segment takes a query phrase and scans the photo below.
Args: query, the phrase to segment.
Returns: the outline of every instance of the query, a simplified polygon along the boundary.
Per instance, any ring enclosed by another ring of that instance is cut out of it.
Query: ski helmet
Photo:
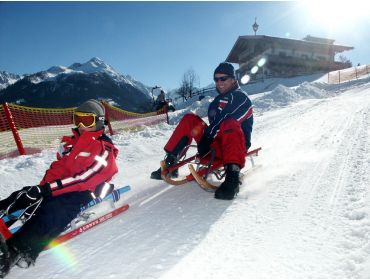
[[[90,99],[85,102],[79,106],[76,110],[76,112],[87,113],[92,113],[96,115],[96,130],[100,130],[104,128],[105,114],[105,109],[103,105],[98,101],[94,99]]]

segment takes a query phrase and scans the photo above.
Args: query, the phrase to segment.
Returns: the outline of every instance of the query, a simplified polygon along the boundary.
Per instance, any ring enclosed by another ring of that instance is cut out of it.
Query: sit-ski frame
[[[186,159],[186,152],[189,147],[197,147],[194,145],[190,145],[185,147],[181,155],[179,160],[176,164],[166,168],[165,160],[161,161],[161,176],[163,180],[169,184],[174,185],[181,185],[194,180],[199,184],[202,188],[210,190],[214,190],[218,188],[218,186],[213,185],[207,181],[208,175],[213,173],[220,182],[225,175],[225,173],[222,162],[218,159],[215,159],[215,152],[213,149],[207,154],[204,157],[200,158],[198,154],[197,154]],[[190,173],[183,178],[179,179],[171,178],[171,172],[185,165],[187,163]],[[263,148],[260,147],[255,149],[248,152],[246,156],[251,160],[252,168],[255,168],[255,163],[253,157],[258,155],[259,151]],[[192,165],[195,164],[196,168]]]

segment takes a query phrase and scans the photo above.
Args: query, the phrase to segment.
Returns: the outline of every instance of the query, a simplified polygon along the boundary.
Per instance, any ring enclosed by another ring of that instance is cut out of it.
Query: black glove
[[[36,202],[42,197],[45,199],[51,197],[51,189],[49,184],[46,184],[42,186],[37,185],[35,186],[29,186],[25,187],[21,190],[14,193],[16,194],[13,200],[13,202],[9,203],[10,207],[10,212],[26,208],[32,204]]]
[[[214,139],[210,136],[204,133],[199,143],[197,144],[198,154],[202,157],[207,154],[210,150],[210,146],[213,140]]]
[[[47,184],[40,186],[39,185],[27,187],[23,188],[25,189],[27,188],[26,196],[32,201],[35,201],[41,198],[41,197],[45,198],[49,198],[51,195],[51,189],[49,184],[47,182]]]

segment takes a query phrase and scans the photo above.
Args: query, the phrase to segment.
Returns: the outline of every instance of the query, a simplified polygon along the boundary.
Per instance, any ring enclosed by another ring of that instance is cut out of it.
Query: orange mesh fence
[[[7,104],[12,117],[13,121],[26,154],[30,154],[41,151],[42,149],[56,147],[59,145],[61,136],[71,134],[72,122],[72,115],[75,108],[58,109],[50,108],[46,109],[29,107],[12,104]],[[5,129],[1,128],[0,137],[0,143],[6,142],[8,144],[0,146],[0,158],[2,158],[19,155],[19,151],[12,133],[10,125],[5,117],[6,124]],[[2,115],[5,109],[3,104],[2,111]]]
[[[6,116],[3,105],[0,105],[0,156],[1,156],[6,153],[5,152],[9,153],[14,150],[17,151],[17,147],[13,139],[13,136],[11,131],[10,130]]]
[[[0,105],[0,132],[8,130],[9,128],[3,105]]]
[[[370,74],[370,65],[363,65],[361,66],[355,67],[336,71],[330,72],[328,74],[328,83],[333,84],[338,84],[343,82],[352,80],[357,79],[363,76],[368,75]]]
[[[126,111],[116,107],[114,107],[106,103],[103,103],[105,107],[107,116],[111,125],[112,130],[113,134],[118,133],[124,130],[131,128],[139,127],[145,125],[153,125],[167,121],[166,120],[166,112],[162,109],[156,112],[152,112],[143,114],[135,113]]]
[[[72,117],[75,108],[55,109],[57,108],[36,108],[16,105],[14,104],[7,104],[7,107],[10,111],[15,128],[25,152],[25,154],[33,154],[47,148],[57,148],[63,135],[71,135],[71,128],[73,128]],[[125,129],[142,125],[151,125],[166,121],[166,115],[164,111],[160,111],[146,114],[139,114],[126,111],[120,109],[112,106],[106,103],[103,103],[106,109],[107,117],[110,121],[110,129],[105,132],[116,133]],[[16,156],[20,154],[20,149],[17,145],[8,119],[6,115],[6,109],[5,104],[0,106],[0,159],[8,157]]]

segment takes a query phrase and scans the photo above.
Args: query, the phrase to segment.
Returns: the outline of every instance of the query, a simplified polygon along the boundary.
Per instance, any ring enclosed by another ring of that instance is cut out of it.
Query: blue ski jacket
[[[248,149],[251,145],[251,136],[253,124],[253,108],[252,103],[248,96],[249,95],[238,86],[240,85],[236,85],[233,89],[223,94],[219,94],[211,103],[208,109],[209,126],[205,129],[205,133],[214,139],[217,135],[219,131],[221,122],[229,118],[233,118],[239,122],[244,133],[246,142],[246,146]]]

